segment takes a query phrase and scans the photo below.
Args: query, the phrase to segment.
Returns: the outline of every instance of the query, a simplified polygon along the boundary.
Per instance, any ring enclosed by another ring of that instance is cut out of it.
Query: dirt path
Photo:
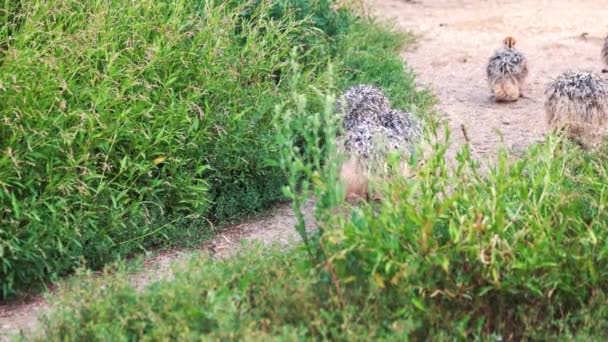
[[[369,10],[381,18],[394,20],[398,28],[408,30],[420,35],[417,45],[402,54],[416,73],[420,84],[429,86],[440,99],[438,110],[444,114],[451,129],[454,145],[458,146],[465,141],[460,129],[461,124],[465,125],[475,154],[491,157],[501,144],[501,132],[505,147],[520,151],[530,143],[541,139],[545,131],[544,116],[544,89],[547,81],[568,69],[593,71],[599,73],[603,67],[599,58],[603,38],[608,31],[605,20],[608,16],[606,1],[537,0],[371,0]],[[485,75],[485,66],[493,51],[501,46],[502,39],[509,35],[516,37],[519,47],[529,60],[530,76],[524,91],[527,97],[510,104],[497,104],[491,101]]]
[[[203,251],[209,253],[215,258],[225,258],[238,252],[241,248],[243,242],[258,242],[268,245],[276,244],[287,245],[299,241],[299,237],[294,228],[296,220],[290,203],[279,205],[261,217],[245,223],[227,227],[218,232],[216,236],[197,249],[177,249],[161,251],[155,255],[145,259],[143,270],[132,275],[131,280],[136,287],[141,289],[146,285],[172,276],[171,267],[174,263],[188,260],[192,254]],[[38,322],[37,318],[50,309],[43,296],[36,296],[21,301],[5,305],[0,305],[0,341],[8,341],[10,336],[21,331],[28,332],[35,328]],[[304,209],[306,216],[307,230],[314,229],[313,202],[309,201]]]

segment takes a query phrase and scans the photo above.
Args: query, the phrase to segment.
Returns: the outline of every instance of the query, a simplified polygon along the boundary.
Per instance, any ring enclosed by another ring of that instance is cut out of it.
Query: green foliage
[[[318,262],[320,258],[317,237],[323,233],[323,228],[318,229],[312,236],[306,231],[305,226],[304,214],[302,208],[308,196],[309,189],[319,189],[311,185],[321,180],[330,180],[336,183],[337,167],[337,162],[328,162],[335,153],[334,139],[338,126],[338,118],[335,114],[335,100],[333,96],[317,90],[318,96],[322,103],[311,101],[305,96],[298,94],[294,94],[295,108],[284,109],[281,105],[277,107],[277,113],[280,118],[277,122],[277,139],[282,147],[282,156],[280,160],[280,165],[287,175],[287,185],[284,190],[287,197],[292,201],[297,220],[295,228],[304,242],[310,257]],[[317,200],[325,203],[329,206],[339,203],[339,194],[320,191],[316,191]],[[298,72],[298,66],[294,65],[296,76]],[[326,214],[323,210],[316,214]],[[315,108],[321,108],[317,112]]]
[[[438,144],[413,179],[391,183],[383,192],[384,201],[379,207],[367,206],[353,212],[351,219],[340,222],[332,232],[325,235],[325,246],[333,251],[335,269],[341,279],[355,279],[349,291],[357,292],[363,287],[376,302],[381,298],[387,311],[395,318],[414,320],[419,328],[413,332],[414,336],[425,339],[442,334],[466,339],[497,334],[509,339],[527,337],[542,331],[541,336],[554,333],[565,327],[574,330],[588,326],[589,322],[577,322],[569,318],[604,296],[608,277],[606,256],[608,252],[607,227],[608,217],[603,209],[608,199],[605,195],[607,170],[601,159],[583,155],[569,146],[560,146],[550,139],[544,146],[533,146],[522,159],[511,162],[505,152],[499,155],[498,162],[482,175],[477,164],[471,160],[466,147],[460,155],[458,167],[452,173],[444,160],[444,145]]]
[[[207,257],[195,258],[185,267],[198,271],[185,273],[185,269],[175,269],[176,278],[169,282],[160,282],[144,289],[140,294],[132,287],[125,272],[119,272],[102,278],[92,279],[87,275],[73,279],[72,285],[61,291],[70,301],[60,315],[52,317],[44,322],[48,334],[45,339],[70,341],[83,340],[110,340],[114,341],[133,340],[171,340],[190,341],[199,340],[203,336],[210,340],[226,339],[237,340],[260,340],[270,338],[278,332],[292,338],[305,336],[307,329],[297,323],[309,320],[306,315],[323,304],[312,290],[314,286],[311,279],[298,271],[311,267],[306,258],[295,257],[301,255],[292,253],[286,256],[280,251],[263,253],[258,250],[231,260],[216,262]],[[279,301],[283,306],[271,311],[266,309]],[[294,327],[276,325],[276,322],[292,322]],[[320,320],[328,313],[319,312],[314,315]]]
[[[2,297],[67,272],[83,262],[94,268],[140,249],[166,244],[193,243],[209,235],[208,224],[224,224],[263,210],[275,201],[284,199],[281,189],[287,179],[276,163],[280,150],[274,135],[274,108],[279,102],[294,107],[292,92],[307,93],[312,85],[320,89],[335,89],[324,70],[333,57],[337,87],[344,88],[355,82],[378,82],[390,76],[390,82],[383,83],[397,103],[404,103],[413,90],[410,76],[394,52],[405,37],[378,27],[343,10],[333,11],[331,1],[249,1],[213,2],[174,0],[167,2],[145,1],[133,4],[122,1],[105,2],[65,0],[43,3],[23,0],[3,2],[1,15],[0,92],[3,125],[0,129],[0,261],[0,281]],[[413,99],[419,108],[428,107],[430,97],[425,94]],[[288,62],[293,57],[300,67],[297,78]],[[308,109],[322,108],[321,100]],[[364,56],[354,63],[353,55]]]
[[[335,38],[340,35],[347,33],[352,20],[350,13],[345,9],[334,10],[332,7],[335,1],[330,0],[276,0],[272,1],[264,0],[230,0],[229,3],[233,5],[239,5],[246,4],[245,10],[242,12],[245,19],[249,18],[251,13],[261,6],[267,4],[271,7],[269,12],[272,18],[276,19],[280,19],[293,14],[296,20],[304,20],[311,24],[309,25],[322,31],[329,37]]]
[[[330,46],[325,34],[307,21],[298,21],[289,12],[278,18],[267,4],[262,2],[244,23],[240,16],[246,5],[231,6],[212,1],[91,1],[62,0],[58,1],[4,1],[1,15],[4,52],[0,59],[0,111],[2,119],[0,130],[0,283],[2,296],[71,270],[85,259],[88,266],[97,267],[117,257],[158,244],[191,242],[208,235],[208,221],[221,224],[258,212],[284,197],[280,190],[286,179],[281,170],[267,161],[277,159],[278,151],[273,128],[273,107],[287,99],[290,93],[315,84],[321,87],[326,83],[317,69],[328,61],[320,57]],[[297,59],[307,67],[307,73],[296,81],[278,81],[274,71],[286,70],[292,49],[300,47]],[[291,40],[292,35],[315,41],[315,46],[308,48]]]
[[[355,305],[345,305],[335,295],[331,274],[326,268],[319,269],[309,260],[326,260],[318,245],[318,234],[312,234],[309,239],[311,250],[298,249],[292,252],[276,251],[261,253],[257,250],[245,256],[216,264],[204,259],[195,261],[184,269],[176,271],[175,282],[161,282],[139,293],[132,288],[123,271],[115,273],[112,277],[90,278],[86,275],[75,279],[67,288],[62,288],[56,298],[64,310],[58,311],[47,319],[44,328],[47,338],[72,340],[101,338],[114,340],[179,338],[189,340],[199,339],[203,335],[213,338],[269,339],[279,336],[289,339],[300,339],[314,336],[328,338],[345,336],[351,340],[363,339],[374,335],[377,328],[366,331],[369,322],[360,320],[360,308]],[[313,96],[305,96],[295,88],[278,112],[279,116],[277,139],[283,155],[282,169],[287,172],[289,196],[298,210],[304,198],[299,190],[317,182],[328,185],[327,181],[336,178],[337,160],[332,159],[335,151],[330,138],[336,128],[333,114],[333,88],[330,73],[321,77],[328,79],[323,87],[311,85]],[[365,31],[376,30],[374,24],[361,22],[343,38],[342,48],[358,51],[347,44],[361,44],[367,49],[393,47],[385,38],[396,37],[390,32],[374,43],[365,40]],[[340,204],[341,192],[323,191],[318,185],[312,188],[323,205],[318,207],[317,218],[321,223],[336,215],[326,209]],[[288,79],[296,85],[308,79],[311,72],[304,63],[287,68],[294,75]],[[342,68],[343,55],[339,55],[334,76],[339,81],[353,71]],[[381,79],[372,65],[362,63],[361,67],[370,69],[369,78]],[[396,55],[388,55],[380,63],[392,63]],[[342,323],[349,324],[345,330],[339,328]],[[422,108],[425,102],[414,104]],[[313,259],[306,256],[312,251]],[[357,35],[357,40],[348,38]],[[334,189],[335,181],[329,189]],[[176,298],[184,299],[176,303]]]
[[[447,143],[435,140],[434,127],[430,128],[432,149],[410,179],[392,177],[373,185],[384,200],[351,208],[342,203],[343,190],[336,180],[339,160],[332,142],[336,127],[331,115],[334,97],[333,76],[340,89],[356,82],[376,82],[387,87],[395,104],[424,113],[432,102],[427,93],[414,91],[413,78],[397,64],[396,43],[402,41],[369,22],[354,20],[337,46],[336,72],[319,75],[318,84],[308,82],[315,71],[309,68],[280,65],[290,84],[277,111],[279,120],[269,120],[279,128],[274,145],[287,179],[286,196],[293,200],[299,220],[296,228],[307,243],[294,251],[256,250],[226,261],[212,262],[205,258],[195,258],[191,264],[176,270],[173,281],[161,281],[136,292],[124,269],[102,278],[79,277],[59,292],[55,312],[45,319],[44,339],[59,340],[189,340],[212,339],[277,340],[513,340],[527,339],[540,340],[600,340],[606,336],[608,275],[607,149],[585,154],[572,145],[549,137],[544,143],[530,147],[518,160],[501,151],[495,164],[483,166],[472,160],[467,146],[459,152],[455,167],[446,162]],[[309,193],[309,189],[316,198],[316,220],[320,229],[313,235],[305,231],[300,208]],[[410,166],[419,164],[413,157]]]
[[[388,200],[348,210],[337,210],[335,202],[317,201],[317,219],[324,232],[318,240],[309,241],[322,251],[321,257],[311,257],[303,247],[287,252],[271,249],[263,253],[258,250],[214,264],[204,258],[176,271],[176,281],[161,281],[138,293],[127,282],[128,277],[121,272],[104,280],[76,279],[64,292],[56,307],[61,308],[45,321],[46,338],[66,340],[111,339],[247,339],[251,340],[326,339],[341,341],[394,340],[496,340],[543,340],[602,339],[606,334],[607,313],[605,309],[608,274],[606,260],[606,179],[608,171],[601,155],[582,154],[574,147],[550,139],[543,145],[534,146],[520,160],[508,161],[506,153],[501,154],[498,163],[483,174],[463,148],[456,170],[450,171],[444,160],[445,145],[439,142],[413,179],[398,179],[380,191]],[[327,181],[336,175],[331,162],[313,173],[315,193],[326,197],[341,193]],[[310,170],[300,166],[293,171]],[[290,126],[310,129],[314,126]]]
[[[286,191],[300,220],[296,228],[307,243],[303,247],[287,253],[256,253],[217,264],[198,262],[177,273],[176,282],[165,281],[149,287],[140,294],[123,281],[110,279],[107,287],[94,280],[72,285],[58,306],[60,310],[49,318],[44,332],[53,339],[76,340],[110,337],[114,339],[165,338],[192,340],[201,338],[370,340],[435,339],[540,339],[577,338],[598,339],[605,335],[607,315],[605,305],[608,280],[606,192],[608,171],[604,149],[592,155],[550,138],[544,144],[531,147],[523,157],[515,160],[502,151],[496,163],[483,169],[471,159],[467,146],[459,153],[457,165],[451,169],[445,161],[446,143],[437,141],[411,179],[395,178],[374,185],[385,200],[348,209],[341,206],[342,190],[336,181],[338,160],[331,139],[336,130],[331,117],[332,87],[327,83],[329,90],[306,96],[297,94],[279,110],[284,120],[278,122],[283,167],[288,179]],[[353,51],[339,65],[353,68],[338,70],[338,83],[345,87],[350,82],[381,80],[383,72],[398,70],[395,51],[376,61],[371,51],[384,51],[399,41],[372,25],[356,22],[341,51]],[[392,100],[408,108],[428,109],[428,94],[413,92],[413,79],[402,71],[391,89],[406,91]],[[301,189],[310,189],[316,198],[316,219],[320,231],[311,235],[305,231],[300,208],[308,193]]]
[[[22,7],[22,0],[4,0],[0,2],[0,47],[4,50],[12,37],[19,28],[23,20]]]

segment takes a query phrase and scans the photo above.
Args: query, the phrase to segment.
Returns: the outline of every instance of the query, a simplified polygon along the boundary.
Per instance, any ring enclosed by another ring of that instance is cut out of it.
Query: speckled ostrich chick
[[[371,118],[356,123],[352,123],[352,127],[346,129],[343,136],[341,136],[338,145],[341,151],[349,157],[341,167],[339,177],[346,187],[346,199],[350,202],[355,202],[368,199],[368,189],[370,174],[369,164],[369,159],[375,155],[373,148],[373,142],[379,128],[373,124]]]
[[[344,153],[348,154],[348,159],[342,166],[340,173],[340,180],[345,183],[347,200],[351,202],[368,198],[368,186],[370,177],[384,161],[384,159],[389,152],[395,150],[405,155],[412,153],[422,134],[422,127],[420,122],[408,112],[391,109],[390,104],[382,92],[370,86],[362,85],[350,88],[342,97],[345,101],[337,107],[340,110],[345,107],[344,132],[339,139],[339,145]]]
[[[522,95],[522,89],[524,82],[528,75],[528,65],[527,60],[523,54],[515,48],[516,40],[512,37],[506,37],[503,41],[504,47],[496,51],[489,61],[486,70],[488,82],[496,102],[510,102],[517,101]]]
[[[548,84],[545,93],[547,97],[545,104],[546,121],[550,129],[564,132],[567,137],[579,143],[583,148],[590,149],[601,143],[608,130],[608,82],[597,75],[590,72],[574,72],[570,71],[564,73]]]
[[[411,153],[413,146],[420,138],[422,134],[422,129],[419,121],[414,118],[410,113],[390,108],[390,102],[381,90],[370,85],[362,84],[351,87],[341,96],[337,106],[339,113],[344,108],[343,126],[344,130],[342,141],[345,151],[363,158],[368,159],[384,154],[389,148],[401,150],[405,153]],[[384,142],[383,148],[379,140]]]

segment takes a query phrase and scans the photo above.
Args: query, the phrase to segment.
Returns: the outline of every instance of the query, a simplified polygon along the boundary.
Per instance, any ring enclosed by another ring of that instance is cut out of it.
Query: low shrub
[[[490,165],[488,173],[481,173],[479,164],[471,160],[466,147],[459,156],[458,166],[452,173],[445,162],[445,148],[439,144],[412,179],[393,182],[382,191],[384,200],[379,206],[365,206],[354,211],[349,219],[337,222],[323,237],[334,271],[343,284],[345,293],[365,293],[370,299],[363,305],[381,305],[388,316],[381,315],[378,320],[404,320],[416,323],[411,335],[421,339],[455,336],[464,339],[498,336],[508,340],[556,336],[564,332],[603,326],[596,321],[605,319],[603,312],[587,313],[583,320],[571,318],[604,301],[608,276],[606,260],[608,217],[603,209],[608,199],[604,193],[607,170],[601,158],[582,154],[570,145],[563,146],[550,139],[545,144],[531,147],[524,157],[512,162],[506,153],[499,154],[497,165]]]
[[[309,233],[299,230],[306,244],[292,251],[255,251],[214,265],[201,260],[176,272],[177,281],[162,281],[138,293],[118,276],[109,278],[106,287],[98,281],[78,282],[65,290],[67,297],[59,300],[58,311],[47,319],[44,332],[53,339],[74,340],[105,337],[116,339],[163,338],[193,340],[201,338],[374,340],[443,340],[600,339],[606,335],[607,236],[606,153],[582,153],[577,147],[550,137],[542,144],[531,146],[521,158],[515,160],[502,150],[495,165],[488,165],[482,173],[480,163],[471,159],[467,145],[459,152],[455,168],[449,167],[445,157],[447,143],[431,139],[433,147],[411,179],[395,178],[390,182],[375,184],[384,200],[347,209],[343,205],[340,186],[336,186],[337,160],[319,161],[334,145],[318,143],[323,135],[331,136],[331,105],[332,95],[327,95],[325,115],[309,111],[305,97],[299,97],[297,111],[287,111],[279,139],[285,139],[289,133],[303,135],[306,149],[283,149],[283,164],[292,180],[304,179],[304,186],[311,185],[316,198],[317,232]],[[296,191],[303,184],[290,180],[288,193],[297,209],[307,196]],[[437,136],[431,124],[431,137]]]
[[[217,1],[83,1],[69,0],[45,1],[5,1],[0,9],[0,64],[0,152],[0,285],[3,298],[67,271],[84,262],[94,269],[111,260],[155,245],[193,243],[209,235],[209,223],[223,225],[260,211],[283,198],[284,173],[271,162],[279,157],[273,129],[274,106],[287,100],[291,91],[304,91],[313,84],[321,88],[327,83],[321,71],[328,62],[327,53],[336,43],[323,30],[339,19],[328,10],[329,3],[320,3],[299,20],[294,11],[286,9],[279,11],[267,1],[259,2],[244,21],[241,14],[251,6],[246,2],[228,4]],[[294,59],[306,67],[306,73],[296,79],[289,79],[289,60],[294,48],[299,49]],[[308,20],[317,13],[328,20]],[[309,43],[293,41],[294,35]]]
[[[278,332],[285,336],[298,339],[307,335],[307,329],[298,322],[309,321],[312,317],[305,317],[315,309],[324,305],[312,290],[315,281],[300,271],[311,266],[304,255],[273,250],[264,252],[259,248],[228,261],[215,261],[206,257],[195,257],[186,267],[197,272],[187,272],[183,269],[175,269],[176,277],[170,282],[160,282],[146,288],[140,294],[133,288],[125,271],[121,268],[106,270],[108,275],[94,279],[85,273],[71,281],[73,285],[58,292],[66,300],[63,312],[42,321],[47,331],[43,339],[72,341],[81,340],[170,340],[191,341],[203,339],[259,340],[271,338]],[[326,313],[318,312],[314,316],[320,323]],[[291,322],[294,326],[280,326],[276,322]],[[278,303],[282,305],[269,312],[269,307]]]
[[[334,10],[330,1],[310,0],[209,2],[174,0],[167,2],[144,1],[134,4],[121,1],[104,2],[65,0],[51,2],[5,1],[0,16],[2,28],[0,35],[0,91],[2,122],[0,129],[0,263],[0,282],[3,298],[67,272],[80,263],[95,268],[136,251],[161,245],[196,243],[210,234],[209,226],[231,223],[285,198],[280,191],[287,178],[277,164],[280,147],[275,138],[274,107],[281,102],[290,105],[292,92],[308,93],[312,89],[345,88],[357,82],[373,82],[387,88],[397,103],[412,105],[403,99],[411,95],[416,108],[424,109],[433,102],[427,92],[413,94],[412,73],[404,69],[397,52],[405,36],[389,31],[344,9]],[[325,72],[330,59],[335,64],[335,86]],[[288,62],[291,58],[300,65],[296,76]]]
[[[298,229],[306,244],[291,251],[257,249],[229,260],[211,263],[207,258],[195,258],[191,264],[176,270],[174,281],[164,280],[136,292],[124,269],[100,278],[80,277],[60,290],[55,300],[57,311],[46,317],[43,329],[44,338],[67,340],[103,339],[118,340],[145,339],[234,339],[429,340],[600,339],[606,335],[607,243],[606,148],[594,153],[581,152],[577,147],[549,136],[544,143],[531,146],[522,157],[513,158],[501,150],[495,164],[483,165],[471,158],[467,145],[459,152],[454,168],[446,162],[447,143],[436,140],[434,123],[428,122],[432,151],[424,156],[424,164],[412,157],[411,166],[420,164],[411,178],[375,184],[384,201],[344,208],[341,186],[336,183],[338,162],[331,139],[336,129],[333,114],[334,90],[362,81],[384,85],[398,106],[424,114],[431,100],[426,93],[413,90],[413,79],[396,62],[396,52],[374,55],[372,51],[385,51],[401,41],[367,21],[353,21],[346,36],[338,42],[338,57],[335,73],[317,74],[319,84],[309,82],[314,72],[302,65],[300,72],[284,64],[276,65],[290,73],[280,109],[284,121],[268,120],[280,130],[266,140],[276,154],[263,156],[266,164],[281,154],[282,175],[287,180],[286,196],[292,199],[299,218]],[[75,151],[83,134],[59,135],[71,144],[50,146],[36,153],[40,136],[22,121],[16,136],[33,147],[18,158],[11,151],[0,161],[20,172],[37,168],[38,153],[54,157],[59,150]],[[24,178],[52,185],[54,197],[64,200],[85,194],[82,180],[93,173],[82,171],[75,159],[69,168],[55,164],[72,173],[71,183],[51,178]],[[127,158],[113,175],[139,184],[138,170],[171,175],[173,158],[188,149],[183,146],[157,165],[151,160],[147,169]],[[299,191],[310,187],[317,200],[316,215],[319,231],[306,233],[299,209],[308,194]],[[49,118],[40,114],[40,121],[87,128],[96,116]],[[121,136],[117,126],[113,126],[115,151],[126,151],[131,141]],[[104,211],[110,229],[113,221],[135,222],[130,211],[110,217]],[[125,197],[109,197],[107,206],[119,206],[132,192],[121,188]],[[1,214],[29,216],[30,212],[18,206]],[[1,177],[4,188],[20,177],[16,170],[12,177]],[[177,215],[183,207],[175,205],[173,217],[191,219],[189,215]],[[87,216],[68,216],[74,222],[89,222]],[[199,171],[206,175],[213,174],[214,169],[207,165]],[[108,102],[98,102],[94,108],[113,108]],[[26,111],[14,111],[11,121],[22,117]],[[103,191],[111,186],[99,180],[96,186]],[[140,211],[155,213],[151,208],[133,206]],[[123,127],[138,127],[133,121],[125,121]],[[28,235],[20,229],[13,239]],[[3,203],[20,203],[20,196]],[[168,151],[175,145],[158,143]],[[23,85],[10,91],[27,92]],[[83,201],[76,207],[91,210]],[[212,206],[204,202],[199,205],[211,211]],[[93,246],[102,246],[104,239],[98,239]],[[111,92],[110,84],[100,92]],[[394,76],[396,82],[382,83]],[[210,181],[201,185],[211,190]],[[2,83],[6,89],[15,83]],[[159,154],[146,155],[146,161]]]

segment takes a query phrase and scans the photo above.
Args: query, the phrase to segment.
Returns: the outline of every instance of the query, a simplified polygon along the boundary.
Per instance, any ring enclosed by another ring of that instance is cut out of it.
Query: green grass
[[[0,111],[3,123],[0,129],[0,272],[0,295],[6,298],[70,272],[80,264],[95,268],[145,249],[169,245],[193,244],[209,236],[210,227],[235,222],[284,199],[281,189],[287,179],[277,163],[280,147],[275,138],[274,106],[292,101],[291,92],[307,93],[314,87],[322,89],[332,86],[326,71],[329,61],[335,63],[340,88],[367,79],[389,87],[398,99],[409,94],[402,64],[393,52],[384,53],[385,67],[374,71],[379,45],[358,45],[370,40],[359,27],[363,23],[347,12],[330,10],[331,2],[322,0],[256,1],[120,1],[65,0],[49,2],[24,0],[0,2]],[[375,29],[375,36],[394,52],[399,36]],[[289,64],[292,57],[301,67],[297,78]],[[396,73],[392,82],[384,82],[380,73]],[[353,79],[353,72],[363,73]]]
[[[79,278],[55,297],[57,311],[46,318],[43,330],[46,338],[68,340],[109,339],[113,340],[156,339],[331,340],[343,341],[394,340],[602,340],[606,335],[608,316],[605,307],[608,287],[607,191],[606,149],[590,154],[552,136],[530,148],[518,159],[501,150],[496,163],[482,173],[479,163],[471,159],[467,145],[459,152],[455,169],[449,169],[445,156],[447,144],[436,139],[436,125],[430,124],[429,138],[433,148],[422,155],[424,162],[410,179],[395,177],[373,184],[385,200],[350,208],[343,206],[343,189],[336,181],[339,159],[332,158],[335,149],[331,140],[336,128],[332,104],[335,97],[331,89],[306,96],[294,94],[296,106],[287,105],[278,109],[284,120],[278,123],[278,139],[283,142],[282,165],[288,176],[287,192],[297,210],[308,195],[297,190],[309,187],[317,200],[315,214],[319,229],[314,233],[305,233],[302,221],[295,227],[307,241],[293,251],[256,249],[231,259],[213,263],[203,257],[176,271],[176,280],[157,282],[138,293],[128,282],[124,271],[117,271],[103,280]],[[419,163],[416,156],[410,160],[412,166]],[[425,102],[411,104],[423,108]],[[301,141],[295,149],[294,137]]]
[[[212,261],[205,257],[194,257],[190,264],[175,270],[176,279],[152,284],[139,293],[129,284],[126,271],[110,269],[106,277],[92,279],[85,274],[61,289],[55,300],[56,312],[46,318],[43,331],[50,340],[147,340],[172,339],[307,340],[367,341],[372,340],[543,340],[602,340],[606,335],[608,312],[605,308],[608,275],[605,207],[607,203],[605,153],[583,154],[575,146],[550,138],[542,145],[532,146],[521,159],[510,162],[504,152],[488,173],[482,175],[463,148],[456,172],[448,172],[444,158],[445,144],[437,143],[413,179],[396,179],[387,187],[377,186],[388,201],[340,211],[339,188],[330,183],[336,168],[331,161],[314,172],[320,234],[309,235],[309,245],[290,251],[256,248],[225,261]],[[303,153],[319,153],[313,148]],[[329,116],[312,115],[318,120]]]

